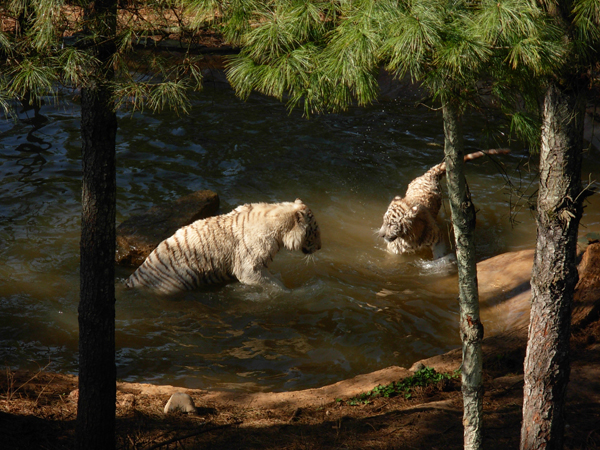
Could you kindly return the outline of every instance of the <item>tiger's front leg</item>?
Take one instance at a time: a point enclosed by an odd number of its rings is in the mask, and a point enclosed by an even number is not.
[[[279,290],[288,291],[284,284],[278,279],[265,267],[259,267],[251,270],[246,271],[238,276],[238,280],[242,283],[248,285],[273,286],[279,289]]]

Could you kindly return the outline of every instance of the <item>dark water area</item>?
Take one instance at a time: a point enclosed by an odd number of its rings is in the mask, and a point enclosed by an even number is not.
[[[234,283],[163,298],[141,290],[125,290],[121,283],[133,270],[118,267],[116,335],[119,380],[245,391],[290,390],[319,386],[392,365],[409,366],[415,361],[459,346],[457,293],[439,288],[439,281],[454,277],[445,268],[416,258],[390,255],[375,234],[392,197],[403,194],[409,182],[443,159],[443,134],[441,114],[399,99],[334,115],[305,118],[275,100],[256,95],[242,103],[226,86],[208,84],[202,92],[192,95],[190,115],[135,113],[119,113],[117,221],[202,188],[214,190],[221,197],[221,213],[244,203],[303,200],[313,211],[321,227],[323,249],[308,260],[303,254],[281,251],[270,269],[291,291],[276,293]],[[33,110],[21,113],[19,121],[0,120],[0,361],[6,366],[77,373],[77,308],[79,292],[79,237],[81,182],[79,105],[66,102],[43,106],[36,117]],[[527,151],[516,145],[512,154],[496,158],[502,169],[484,157],[467,165],[467,178],[478,211],[476,236],[478,259],[535,246],[535,223],[526,206],[511,222],[509,205],[516,195],[507,188],[507,181],[525,188],[527,195],[535,194],[535,175]],[[478,117],[465,117],[466,146],[469,152],[490,147],[482,144],[483,123]],[[591,196],[583,221],[584,232],[600,231],[600,201]],[[600,174],[600,160],[586,152],[583,178],[597,179]],[[448,206],[441,211],[441,221],[448,223]]]

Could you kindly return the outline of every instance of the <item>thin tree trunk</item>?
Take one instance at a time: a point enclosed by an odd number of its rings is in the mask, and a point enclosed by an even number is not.
[[[79,393],[77,423],[77,443],[79,449],[109,449],[115,447],[115,410],[116,388],[115,346],[115,274],[114,267],[115,241],[116,166],[115,155],[116,116],[112,110],[110,93],[104,88],[86,89],[82,92],[83,188],[80,257],[79,350]]]
[[[115,231],[116,189],[116,137],[117,123],[111,88],[109,82],[114,76],[109,61],[115,49],[109,36],[114,36],[116,29],[116,2],[111,0],[93,2],[91,11],[85,12],[92,21],[90,32],[102,36],[96,49],[98,58],[105,65],[93,84],[82,89],[82,105],[81,120],[83,173],[80,260],[79,347],[79,393],[77,423],[77,448],[81,450],[103,450],[115,448],[115,412],[116,390],[115,341],[115,279],[114,260],[116,240]]]
[[[540,159],[540,177],[537,212],[537,242],[531,282],[532,300],[528,343],[525,364],[523,418],[521,433],[521,449],[559,449],[563,448],[565,395],[570,373],[569,360],[570,323],[573,293],[578,277],[575,258],[579,223],[582,213],[581,158],[584,104],[577,91],[552,84],[546,91],[544,103],[542,137]]]
[[[480,321],[475,248],[473,237],[475,226],[475,209],[471,199],[464,175],[464,151],[462,125],[458,106],[451,101],[445,101],[443,109],[445,140],[445,152],[447,171],[447,181],[456,245],[458,272],[460,315],[460,331],[462,343],[462,376],[464,443],[464,449],[477,450],[482,449],[482,413],[483,409],[482,360],[481,341],[483,337],[483,327]]]

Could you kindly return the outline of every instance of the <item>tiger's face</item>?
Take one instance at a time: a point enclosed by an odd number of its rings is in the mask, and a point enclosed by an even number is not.
[[[397,196],[392,201],[383,217],[383,222],[382,226],[378,232],[379,236],[387,242],[394,242],[397,238],[405,239],[414,233],[414,222],[419,212],[419,206],[408,207],[401,197]]]
[[[286,227],[290,227],[283,233],[283,243],[286,248],[293,251],[297,251],[301,250],[303,253],[308,255],[312,254],[321,248],[321,241],[320,230],[311,210],[298,198],[292,205],[293,213],[287,216],[287,222]]]
[[[322,248],[321,247],[321,240],[319,227],[310,209],[307,208],[303,211],[298,212],[304,217],[300,220],[304,222],[305,226],[305,231],[301,249],[304,254],[311,254]]]

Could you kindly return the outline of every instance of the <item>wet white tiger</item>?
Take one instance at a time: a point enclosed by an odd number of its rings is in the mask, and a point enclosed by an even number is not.
[[[199,220],[178,230],[174,235],[160,243],[126,282],[127,287],[146,286],[164,293],[172,293],[193,289],[202,285],[223,282],[236,279],[242,283],[252,285],[271,283],[284,287],[268,270],[268,266],[282,246],[290,250],[300,250],[306,254],[312,254],[321,248],[320,231],[312,211],[298,198],[295,202],[245,204],[226,214]]]
[[[382,226],[378,232],[379,236],[387,242],[388,251],[395,254],[412,253],[425,249],[432,249],[434,259],[444,256],[445,248],[441,232],[436,219],[442,203],[440,180],[446,172],[446,164],[443,162],[430,169],[423,175],[415,179],[409,184],[404,197],[397,196],[393,199],[384,215]],[[464,161],[475,159],[485,155],[505,154],[510,153],[510,149],[493,149],[469,154],[464,157]]]

